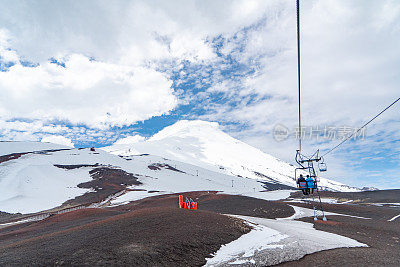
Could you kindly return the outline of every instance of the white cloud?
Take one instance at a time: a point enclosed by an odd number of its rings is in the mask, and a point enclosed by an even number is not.
[[[222,34],[231,35],[246,25],[250,25],[262,17],[267,4],[263,1],[252,1],[238,0],[227,3],[223,1],[205,1],[200,3],[188,1],[116,1],[112,3],[93,1],[78,3],[70,1],[55,4],[39,3],[32,5],[27,1],[0,4],[0,24],[3,28],[0,32],[0,54],[2,62],[12,62],[17,63],[6,72],[0,72],[0,117],[4,120],[15,118],[39,119],[43,121],[66,120],[76,124],[82,123],[92,127],[102,128],[127,125],[159,115],[166,114],[177,106],[178,102],[172,91],[170,78],[158,71],[161,62],[169,61],[169,68],[175,69],[183,59],[193,62],[211,62],[217,58],[208,39]],[[65,63],[65,67],[49,63],[49,58],[55,58]],[[21,59],[38,65],[34,67],[27,67],[18,63]]]
[[[141,142],[145,140],[145,137],[138,135],[132,135],[134,136],[129,136],[118,140],[113,144],[131,144]]]
[[[74,145],[71,140],[63,136],[55,135],[49,135],[51,136],[47,136],[41,139],[41,142],[46,142],[63,145],[70,147],[74,147]]]
[[[19,57],[16,52],[16,51],[9,49],[9,44],[10,34],[7,30],[3,29],[0,29],[0,60],[6,63],[11,62],[15,62],[19,61]]]
[[[371,1],[365,6],[363,1],[313,1],[302,3],[301,9],[302,59],[302,110],[303,126],[360,126],[371,118],[399,96],[400,70],[400,13],[394,11],[400,10],[400,3],[392,1]],[[235,81],[233,85],[225,81],[221,84],[214,85],[211,90],[223,92],[230,96],[234,92],[243,99],[251,95],[255,95],[253,103],[232,105],[214,103],[203,119],[238,122],[248,125],[250,129],[233,132],[234,136],[292,163],[297,143],[294,139],[280,144],[272,138],[271,131],[277,123],[283,124],[292,129],[297,126],[297,71],[295,2],[282,1],[274,7],[266,11],[265,24],[249,30],[241,40],[233,40],[226,43],[223,52],[234,56],[236,60],[255,68],[255,73]],[[369,143],[364,142],[363,150],[357,155],[351,155],[351,151],[357,147],[358,142],[349,143],[331,155],[328,162],[335,167],[330,169],[328,175],[346,183],[359,184],[370,181],[361,179],[370,163],[366,162],[362,163],[363,171],[356,168],[353,163],[360,163],[358,156],[372,154],[379,150],[390,154],[398,151],[398,144],[390,143],[400,135],[399,118],[399,105],[383,115],[368,128]],[[337,144],[338,140],[321,144],[315,140],[308,140],[303,142],[304,153],[312,153],[318,148],[330,148]],[[382,168],[381,177],[389,176],[395,170]],[[387,133],[383,141],[375,132]],[[252,65],[254,59],[259,62],[261,66]],[[243,52],[237,48],[244,44]],[[398,178],[391,185],[398,183]]]
[[[74,54],[62,59],[66,66],[64,67],[47,62],[35,67],[28,67],[18,64],[11,67],[5,72],[0,72],[0,116],[4,119],[9,119],[17,117],[32,119],[51,120],[67,120],[75,124],[82,123],[92,127],[103,128],[116,125],[129,125],[137,121],[144,120],[156,115],[165,114],[176,106],[177,102],[171,88],[171,81],[161,73],[154,70],[142,67],[130,67],[90,60],[82,55]]]
[[[75,53],[80,53],[92,56],[102,61],[127,64],[141,64],[143,60],[163,59],[173,57],[177,57],[205,59],[213,56],[209,50],[210,46],[205,42],[207,37],[221,34],[232,34],[244,26],[250,25],[262,17],[266,8],[279,1],[248,0],[218,1],[190,1],[180,0],[174,1],[150,0],[101,2],[88,0],[83,2],[65,1],[56,4],[40,3],[33,5],[28,1],[9,2],[5,1],[0,4],[0,25],[8,29],[13,36],[12,46],[23,55],[36,62],[42,62],[53,56]]]

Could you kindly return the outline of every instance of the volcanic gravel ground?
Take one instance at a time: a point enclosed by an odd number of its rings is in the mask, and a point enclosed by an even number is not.
[[[83,209],[52,216],[42,221],[10,226],[0,230],[0,265],[104,265],[159,266],[199,266],[205,264],[205,258],[219,249],[222,244],[228,243],[250,231],[250,227],[241,220],[218,214],[225,213],[268,218],[288,217],[294,214],[294,209],[287,204],[309,208],[308,204],[261,200],[248,197],[219,194],[210,192],[187,192],[181,194],[198,202],[198,211],[178,209],[178,194],[156,196],[132,202],[128,204],[111,208],[95,209]],[[386,221],[400,213],[400,208],[381,207],[365,205],[335,204],[323,203],[323,207],[327,211],[371,218],[366,219],[338,216],[328,216],[328,222],[318,221],[314,222],[311,218],[303,218],[302,221],[313,223],[316,229],[343,235],[369,245],[369,248],[346,248],[329,250],[308,255],[298,261],[280,264],[290,266],[400,266],[400,218],[390,222]]]
[[[133,202],[127,205],[104,209],[84,209],[53,216],[42,221],[7,227],[0,231],[0,265],[123,265],[146,266],[199,266],[205,264],[205,258],[219,249],[221,245],[231,242],[250,230],[249,226],[238,219],[203,210],[186,210],[178,208],[177,195],[168,195]],[[196,193],[189,194],[195,197]],[[197,193],[199,196],[204,193]]]
[[[14,219],[17,219],[23,216],[22,214],[18,213],[15,214],[3,212],[0,211],[0,223],[7,222]]]
[[[213,195],[207,195],[199,197],[198,200],[199,203],[198,208],[201,209],[213,211],[224,214],[228,214],[241,215],[265,218],[271,219],[278,218],[283,218],[288,217],[294,214],[294,209],[286,204],[277,202],[269,201],[262,200],[244,196],[230,195],[220,194],[215,194]]]
[[[337,199],[341,201],[353,200],[353,203],[400,203],[400,189],[395,189],[393,190],[384,190],[374,191],[352,192],[340,192],[320,191],[320,196],[327,198],[333,198]],[[303,194],[299,191],[291,194],[291,197],[300,198]]]

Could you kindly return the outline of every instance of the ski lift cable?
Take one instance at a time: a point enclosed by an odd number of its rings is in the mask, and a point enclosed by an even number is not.
[[[299,4],[299,0],[296,1],[297,17],[297,56],[298,76],[298,112],[299,138],[299,150],[301,154],[301,145],[302,147],[301,138],[301,74],[300,55],[300,23]]]
[[[374,120],[377,118],[387,110],[394,105],[400,100],[400,97],[393,102],[379,113],[371,119],[356,131],[341,142],[337,145],[324,154],[322,157],[326,156],[328,154],[350,139],[356,134],[359,132]]]
[[[296,161],[301,167],[295,169],[295,178],[296,176],[296,171],[300,169],[303,170],[308,169],[311,177],[316,177],[315,170],[314,172],[313,162],[318,160],[315,158],[313,159],[314,156],[318,157],[319,150],[316,151],[312,157],[308,158],[308,167],[304,167],[301,162],[301,158],[306,156],[301,154],[301,150],[302,146],[301,139],[302,134],[301,133],[301,77],[300,44],[300,23],[299,0],[296,0],[297,22],[297,53],[298,89],[298,108],[299,140],[299,149],[296,154]],[[318,197],[323,216],[323,220],[326,221],[325,214],[322,207],[322,202],[320,197],[316,180],[313,180],[312,193],[313,195],[315,188],[318,195]],[[304,194],[306,195],[305,191],[308,190],[309,193],[311,189],[308,189],[308,185],[309,181],[307,181],[306,189],[302,189]],[[313,203],[314,213],[314,220],[318,219],[315,211],[316,209]],[[298,157],[300,157],[300,161],[298,161]],[[298,183],[299,187],[300,190],[300,183]],[[310,164],[311,161],[311,166]]]
[[[301,153],[302,144],[301,139],[301,68],[300,45],[300,13],[299,11],[300,7],[299,0],[296,0],[297,25],[297,53],[298,87],[298,120],[299,130],[298,128],[299,134],[299,152]],[[337,145],[328,151],[319,158],[322,158],[324,157],[336,149],[351,138],[358,133],[369,124],[394,105],[399,101],[400,101],[400,97],[399,97],[392,103],[371,119],[352,134],[342,141]]]

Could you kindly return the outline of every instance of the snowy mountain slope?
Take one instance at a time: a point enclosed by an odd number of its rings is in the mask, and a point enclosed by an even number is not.
[[[0,211],[12,213],[30,213],[53,208],[60,205],[68,199],[73,198],[86,192],[88,190],[78,188],[77,184],[88,181],[91,179],[87,170],[80,169],[66,172],[54,166],[43,161],[41,156],[37,156],[27,155],[18,160],[18,162],[11,162],[3,163],[7,166],[1,166],[0,171]]]
[[[103,149],[113,154],[120,155],[135,155],[143,153],[147,153],[196,165],[214,171],[232,175],[246,177],[278,183],[290,186],[296,186],[294,175],[294,171],[295,167],[238,140],[221,131],[217,123],[197,120],[190,121],[184,120],[165,128],[147,140],[131,144],[116,144]],[[325,189],[337,191],[358,191],[359,189],[342,184],[322,177],[319,185]]]
[[[112,200],[112,204],[119,204],[158,194],[163,194],[192,191],[221,191],[231,194],[240,194],[267,199],[281,199],[289,196],[289,191],[259,192],[265,190],[262,184],[253,179],[228,175],[216,172],[189,164],[154,156],[132,156],[124,158],[100,150],[92,151],[88,149],[72,149],[38,154],[30,154],[24,155],[17,159],[10,160],[0,164],[0,211],[15,213],[32,213],[56,207],[69,200],[93,190],[78,188],[77,185],[92,180],[88,172],[95,168],[87,165],[94,165],[107,166],[111,168],[119,168],[134,175],[142,184],[130,188],[143,191],[130,191]],[[87,166],[71,169],[57,168],[55,165],[85,165]]]
[[[22,141],[24,142],[16,141],[0,141],[0,156],[2,155],[6,155],[15,153],[19,153],[30,152],[47,150],[64,149],[70,149],[70,147],[65,146],[57,144],[50,143],[44,142],[36,142]]]
[[[146,156],[126,156],[124,159],[131,160],[132,164],[125,165],[124,169],[133,171],[132,167],[146,175],[139,180],[144,184],[134,188],[147,190],[147,194],[144,192],[140,193],[132,191],[125,194],[112,201],[113,204],[121,204],[127,201],[131,201],[158,194],[194,191],[220,191],[227,194],[251,196],[257,198],[272,200],[284,199],[289,197],[291,190],[266,191],[263,184],[254,179],[229,175],[213,171],[190,164],[155,156],[150,155]],[[158,170],[150,170],[149,166],[159,165],[158,164],[170,166],[178,171],[171,170],[167,168],[161,168]],[[155,190],[161,192],[149,193]]]

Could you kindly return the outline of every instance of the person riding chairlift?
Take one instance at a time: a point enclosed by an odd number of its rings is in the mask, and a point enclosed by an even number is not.
[[[304,195],[308,195],[307,183],[305,178],[304,178],[302,174],[300,174],[299,179],[298,177],[297,183],[299,186],[299,187],[302,191]]]
[[[314,193],[315,183],[314,179],[312,178],[308,175],[307,174],[307,178],[305,180],[307,184],[307,192],[308,194],[313,193]],[[311,193],[310,191],[311,188]]]

